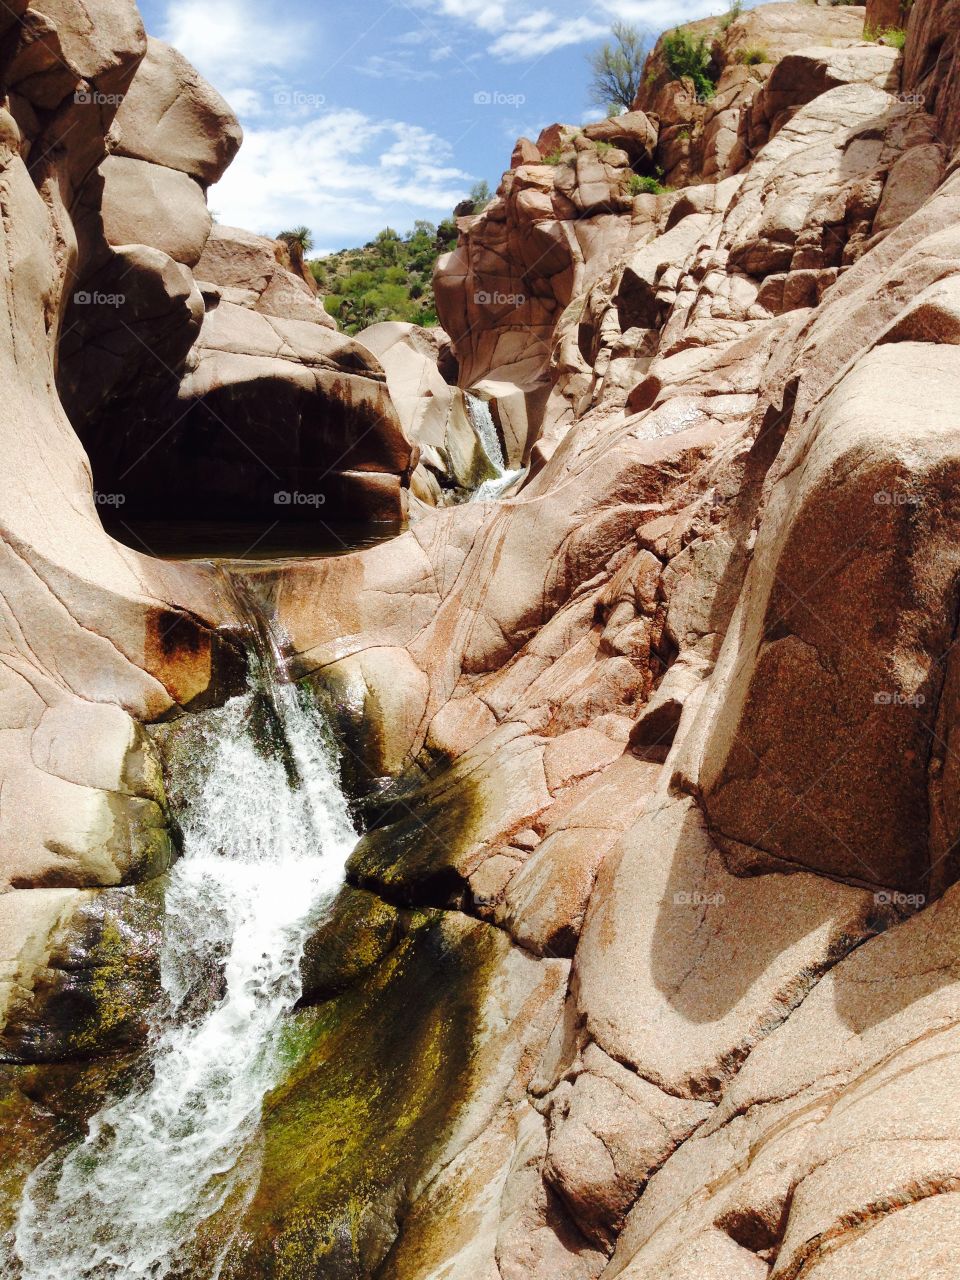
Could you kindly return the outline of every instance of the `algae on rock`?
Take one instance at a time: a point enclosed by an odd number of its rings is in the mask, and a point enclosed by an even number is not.
[[[372,1275],[395,1238],[403,1209],[437,1157],[473,1087],[485,986],[511,945],[503,933],[462,916],[431,912],[415,916],[408,934],[363,983],[317,1009],[299,1014],[299,1033],[287,1039],[300,1058],[283,1085],[267,1099],[263,1121],[263,1156],[259,1187],[243,1219],[223,1272],[223,1280],[289,1280],[322,1273],[326,1280],[351,1280],[358,1275]],[[211,1252],[217,1248],[218,1231],[232,1231],[233,1223],[214,1220],[206,1231]]]

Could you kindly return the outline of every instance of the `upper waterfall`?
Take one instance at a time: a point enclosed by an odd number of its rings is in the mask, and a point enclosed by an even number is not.
[[[485,454],[497,473],[496,477],[483,482],[471,496],[470,501],[491,501],[503,496],[524,473],[525,469],[508,469],[500,438],[492,413],[489,401],[468,393],[466,399],[470,419]]]

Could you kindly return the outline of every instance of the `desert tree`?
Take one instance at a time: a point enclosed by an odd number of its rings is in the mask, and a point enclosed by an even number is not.
[[[612,39],[588,56],[592,75],[589,89],[591,100],[600,107],[630,110],[642,84],[643,71],[650,46],[649,36],[634,25],[618,22],[612,26]]]

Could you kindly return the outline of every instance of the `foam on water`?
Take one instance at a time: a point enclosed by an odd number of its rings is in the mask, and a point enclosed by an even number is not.
[[[185,770],[181,820],[185,854],[170,873],[161,976],[170,1009],[158,1026],[152,1054],[152,1081],[95,1115],[81,1144],[51,1157],[28,1179],[14,1241],[23,1280],[160,1280],[176,1275],[201,1224],[213,1213],[244,1198],[245,1153],[257,1131],[264,1095],[279,1082],[278,1043],[285,1017],[301,995],[299,966],[310,930],[342,879],[343,865],[357,838],[338,782],[336,753],[318,711],[295,687],[263,669],[264,650],[250,691],[212,715]],[[255,716],[258,698],[269,703],[271,734],[283,748],[267,750]],[[217,1276],[221,1263],[215,1259],[203,1273]]]

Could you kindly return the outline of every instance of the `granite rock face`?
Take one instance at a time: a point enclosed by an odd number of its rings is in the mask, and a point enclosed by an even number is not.
[[[466,389],[480,387],[516,407],[508,452],[532,467],[517,497],[431,513],[394,541],[339,560],[264,568],[261,583],[292,642],[291,670],[334,709],[368,827],[347,868],[348,888],[304,961],[306,1054],[265,1111],[262,1176],[225,1265],[234,1279],[305,1273],[412,1280],[754,1280],[856,1280],[871,1274],[951,1275],[957,1266],[958,867],[957,661],[960,429],[960,174],[956,168],[958,53],[951,5],[914,0],[904,54],[860,38],[868,13],[854,6],[767,5],[742,16],[719,41],[717,101],[697,104],[659,66],[630,120],[590,136],[557,126],[519,145],[498,196],[441,267],[436,291]],[[68,148],[41,195],[22,155],[34,139],[12,100],[1,134],[10,281],[0,430],[16,469],[3,490],[0,808],[3,1053],[22,1073],[77,1052],[76,1031],[51,1017],[66,995],[84,1008],[81,1051],[94,1057],[137,1042],[135,1006],[154,985],[155,884],[173,851],[157,761],[142,724],[222,696],[232,657],[224,609],[202,571],[163,565],[119,548],[99,530],[88,463],[57,398],[53,365],[72,272],[105,271],[124,253],[183,368],[171,391],[198,403],[227,385],[290,385],[291,403],[327,392],[382,417],[373,474],[401,478],[414,462],[413,436],[436,464],[452,446],[429,339],[391,326],[354,345],[312,317],[313,302],[255,238],[215,230],[194,268],[161,244],[102,246],[89,215],[101,209]],[[29,22],[57,35],[84,83],[129,84],[145,54],[134,12],[111,8],[109,50],[45,10]],[[180,166],[146,125],[121,161],[163,167],[200,189],[206,175],[192,129]],[[17,42],[14,85],[77,109],[62,66],[38,70]],[[679,190],[634,196],[632,178],[668,155]],[[96,109],[78,147],[101,168],[112,122]],[[60,371],[64,398],[95,420],[98,397],[75,371]],[[123,921],[130,963],[119,968],[102,944],[107,920]],[[109,1020],[83,1003],[87,973],[114,992]],[[770,64],[736,64],[733,50],[763,41]]]
[[[10,95],[2,117],[3,241],[8,271],[2,345],[6,394],[0,420],[6,466],[0,501],[0,740],[2,893],[0,897],[5,1057],[47,1060],[81,1051],[89,1055],[143,1033],[130,1009],[156,982],[156,924],[133,904],[134,887],[156,883],[175,851],[158,762],[142,725],[174,709],[213,697],[232,648],[217,632],[218,615],[201,575],[139,556],[106,538],[100,525],[90,466],[59,397],[55,377],[63,325],[90,245],[104,241],[89,229],[90,176],[106,158],[106,136],[146,49],[142,27],[134,5],[111,4],[80,10],[51,4],[11,20],[3,76]],[[187,328],[196,323],[197,302],[187,270],[159,249],[133,245],[128,255],[136,307]],[[124,987],[124,956],[103,951],[104,920],[128,918],[130,982]],[[127,335],[118,335],[114,354],[107,322],[104,361],[118,376]],[[113,992],[115,1017],[102,1018],[94,1006],[96,989]],[[79,1015],[72,1029],[54,1011],[72,1003]],[[162,321],[155,330],[161,350],[166,340]]]
[[[439,1274],[526,1277],[862,1277],[874,1267],[948,1273],[956,1252],[950,1112],[960,994],[951,960],[957,831],[953,759],[957,585],[955,507],[960,369],[957,359],[960,196],[949,105],[956,68],[942,7],[917,0],[909,30],[941,50],[925,94],[911,92],[912,51],[861,41],[863,9],[768,5],[743,19],[769,33],[771,64],[736,105],[724,165],[696,165],[682,190],[617,205],[631,162],[564,128],[518,148],[495,205],[461,228],[461,246],[441,268],[436,292],[466,380],[513,385],[542,406],[532,479],[497,510],[443,513],[392,544],[323,573],[331,615],[316,625],[311,570],[282,576],[279,606],[314,683],[343,666],[345,628],[356,655],[375,649],[392,677],[389,705],[418,804],[363,840],[349,869],[355,883],[392,901],[429,901],[494,922],[533,956],[573,958],[565,1007],[525,1093],[526,1119],[498,1158],[493,1135],[476,1156],[483,1175],[453,1169],[416,1200],[389,1275],[420,1280]],[[472,799],[451,832],[436,821],[467,788]],[[377,674],[367,666],[368,707],[377,706]],[[525,299],[513,307],[486,304],[495,292]]]
[[[78,240],[77,278],[67,304],[57,372],[62,399],[105,493],[122,495],[127,514],[189,518],[197,513],[252,520],[277,515],[276,494],[299,492],[309,496],[308,515],[322,504],[329,518],[399,521],[404,514],[413,453],[394,412],[383,371],[373,356],[342,336],[303,273],[294,270],[283,245],[238,229],[213,226],[205,189],[222,176],[241,144],[241,128],[224,100],[168,45],[151,39],[102,138],[103,156],[86,178],[72,213]],[[278,408],[288,430],[275,429]]]

